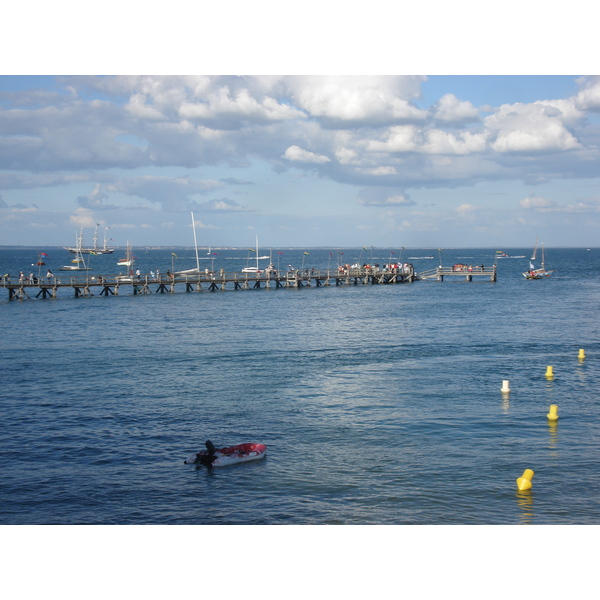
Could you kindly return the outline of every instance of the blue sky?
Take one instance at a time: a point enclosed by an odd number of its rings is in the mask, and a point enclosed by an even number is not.
[[[95,225],[108,228],[115,245],[192,245],[190,211],[194,211],[199,245],[248,247],[259,234],[262,246],[378,246],[382,247],[531,246],[537,236],[548,246],[593,246],[600,240],[600,77],[588,76],[575,63],[572,74],[555,75],[529,52],[509,58],[499,45],[503,68],[497,69],[498,54],[448,70],[447,58],[478,55],[478,48],[462,43],[461,28],[444,37],[431,32],[440,45],[424,60],[407,60],[404,50],[415,47],[415,37],[365,37],[383,73],[409,73],[405,75],[368,74],[366,53],[348,45],[349,33],[339,41],[311,39],[312,58],[295,55],[293,61],[264,62],[265,45],[256,44],[220,63],[204,53],[229,43],[217,35],[196,37],[187,60],[163,70],[162,53],[148,53],[149,26],[136,42],[145,49],[143,62],[136,64],[117,45],[108,61],[101,44],[74,63],[73,45],[52,43],[30,51],[23,63],[0,75],[0,245],[68,245],[82,226],[89,242]],[[527,23],[499,19],[499,28],[510,23],[513,51],[520,31],[527,31]],[[547,55],[558,51],[539,35],[534,50]],[[209,75],[144,76],[127,74],[155,72],[202,73]],[[331,46],[346,49],[346,63],[333,61]],[[304,13],[298,17],[300,28],[310,23],[312,35],[316,26]],[[357,11],[348,17],[357,25],[364,19]],[[237,72],[284,74],[239,76]],[[170,45],[184,44],[171,34]],[[338,72],[367,74],[328,75]],[[284,33],[275,33],[280,44]]]

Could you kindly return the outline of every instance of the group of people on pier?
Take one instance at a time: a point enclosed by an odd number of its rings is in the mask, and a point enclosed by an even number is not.
[[[468,272],[479,271],[483,272],[485,268],[483,264],[473,267],[472,265],[468,265],[460,263],[454,265],[453,266],[452,270],[456,272]]]
[[[413,265],[409,263],[391,263],[389,264],[384,264],[381,270],[385,272],[403,274],[409,274],[413,268]],[[362,269],[363,270],[370,271],[374,270],[379,271],[381,266],[377,263],[371,266],[371,264],[363,263],[362,267],[359,263],[355,263],[351,265],[347,264],[339,265],[338,270],[339,274],[345,274],[352,270]]]
[[[32,271],[26,276],[23,271],[19,271],[18,282],[21,283],[35,284],[44,282],[44,276],[37,277]],[[53,278],[55,277],[51,270],[47,270],[46,279],[48,283],[51,283]],[[8,273],[2,276],[3,283],[10,283],[11,275]]]

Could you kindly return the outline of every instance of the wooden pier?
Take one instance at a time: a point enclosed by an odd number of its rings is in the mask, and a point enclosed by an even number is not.
[[[496,263],[492,266],[488,267],[478,266],[474,267],[465,265],[455,265],[452,267],[439,267],[417,274],[416,277],[421,280],[432,280],[443,281],[445,277],[458,277],[468,281],[473,281],[474,278],[482,278],[487,279],[492,282],[496,282]]]
[[[41,277],[33,281],[9,277],[2,277],[0,287],[8,290],[9,300],[21,300],[35,298],[57,298],[60,289],[71,289],[75,297],[119,295],[122,290],[127,290],[134,295],[156,293],[175,293],[176,289],[191,292],[262,289],[290,288],[409,283],[418,278],[412,266],[408,264],[405,268],[389,269],[359,268],[355,269],[313,270],[287,272],[282,274],[274,272],[252,273],[202,273],[198,275],[162,275],[153,278],[147,275],[135,276],[93,276],[89,275]]]

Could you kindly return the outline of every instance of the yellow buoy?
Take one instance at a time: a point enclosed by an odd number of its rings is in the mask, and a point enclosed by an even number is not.
[[[503,380],[501,391],[503,393],[508,393],[510,392],[509,381],[510,380]]]
[[[521,491],[530,489],[532,486],[531,480],[534,475],[534,471],[530,469],[526,469],[524,472],[522,477],[516,479],[518,489]]]
[[[546,372],[545,375],[548,378],[552,378],[553,376],[553,367],[551,366],[547,366]]]
[[[554,404],[550,405],[550,409],[548,415],[547,413],[547,417],[550,421],[554,421],[558,420],[558,406]]]
[[[584,349],[579,349],[578,358],[580,360],[584,360],[585,358],[585,353]]]

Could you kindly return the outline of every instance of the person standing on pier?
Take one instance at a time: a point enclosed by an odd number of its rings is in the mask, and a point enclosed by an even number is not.
[[[48,269],[46,277],[47,277],[49,284],[50,282],[50,280],[53,276],[53,274],[50,269]]]

